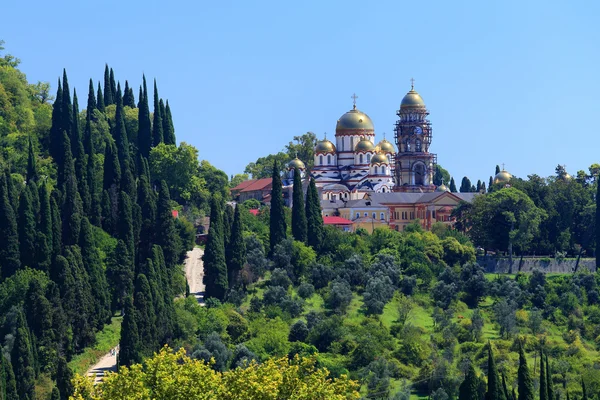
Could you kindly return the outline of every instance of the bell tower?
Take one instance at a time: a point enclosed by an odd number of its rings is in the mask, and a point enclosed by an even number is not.
[[[396,166],[395,170],[396,178],[396,185],[393,191],[402,192],[433,192],[436,188],[433,182],[437,155],[429,152],[429,148],[432,138],[432,131],[431,124],[427,117],[429,113],[422,98],[414,89],[414,79],[411,79],[411,89],[403,98],[399,109],[396,114],[399,118],[395,124],[394,132],[398,152],[395,158]]]

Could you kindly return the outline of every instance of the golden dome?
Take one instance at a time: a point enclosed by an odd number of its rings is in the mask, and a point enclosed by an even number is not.
[[[301,169],[301,170],[306,168],[304,163],[299,159],[296,157],[295,159],[291,160],[288,164],[288,169],[292,169],[296,168]]]
[[[337,120],[336,130],[359,129],[374,130],[374,126],[372,121],[369,116],[361,111],[354,108],[343,115]]]
[[[425,106],[424,102],[420,95],[413,89],[415,88],[411,88],[411,89],[404,97],[401,102],[400,109],[406,108],[410,108],[419,107],[424,108]]]
[[[376,153],[371,159],[371,164],[389,164],[389,160],[388,159],[385,155],[381,153]]]
[[[506,171],[502,170],[497,174],[496,175],[493,180],[493,184],[502,183],[506,184],[507,183],[512,179],[512,175]]]
[[[326,139],[323,140],[318,142],[316,147],[315,149],[315,153],[335,153],[336,151],[335,145],[330,141]]]
[[[368,139],[364,137],[362,137],[355,147],[354,151],[357,152],[370,152],[375,151],[375,145]]]
[[[381,151],[385,153],[395,153],[395,149],[392,143],[388,141],[385,139],[384,139],[380,141],[377,146],[379,149]]]
[[[450,190],[446,185],[442,183],[441,185],[436,188],[436,192],[450,192]]]
[[[572,176],[569,174],[565,172],[565,176],[564,174],[563,178],[565,181],[569,181],[572,180]]]

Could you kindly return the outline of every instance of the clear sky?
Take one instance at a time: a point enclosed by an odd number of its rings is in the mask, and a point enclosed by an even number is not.
[[[88,79],[101,80],[105,62],[112,66],[119,81],[130,80],[136,96],[142,73],[158,81],[160,96],[170,101],[178,140],[197,146],[200,157],[231,174],[242,172],[246,164],[259,157],[282,150],[292,137],[309,131],[334,136],[336,120],[352,107],[351,93],[357,92],[357,106],[374,120],[378,141],[385,131],[391,139],[398,106],[413,79],[429,110],[434,133],[431,151],[438,153],[438,160],[459,182],[463,175],[487,181],[496,164],[505,163],[507,170],[521,177],[534,173],[544,176],[552,175],[557,164],[566,164],[571,175],[600,160],[599,112],[600,108],[600,2],[596,1],[322,1],[102,1],[34,1],[4,1],[1,8],[0,39],[5,40],[6,51],[22,59],[21,68],[31,81],[51,81],[54,92],[63,67],[67,69],[71,86],[78,89],[80,101],[86,97]]]

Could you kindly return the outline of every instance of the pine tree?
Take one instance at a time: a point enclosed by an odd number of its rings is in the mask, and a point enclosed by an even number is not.
[[[295,240],[307,243],[307,221],[304,200],[304,195],[301,177],[299,169],[295,168],[294,172],[293,191],[292,216],[292,233]]]
[[[150,285],[144,274],[139,274],[136,280],[134,295],[134,307],[136,310],[138,332],[140,341],[142,354],[146,356],[152,355],[153,352],[157,350],[158,344],[156,336],[156,316],[153,304]]]
[[[272,177],[271,203],[270,214],[270,251],[272,252],[277,244],[286,238],[286,232],[287,228],[286,226],[284,206],[283,202],[282,185],[279,168],[276,160],[274,163]]]
[[[35,216],[31,201],[31,185],[26,185],[25,188],[21,194],[19,208],[18,227],[20,254],[21,266],[35,267],[36,226]]]
[[[480,400],[479,395],[479,382],[474,369],[470,363],[464,381],[460,384],[459,391],[458,400]]]
[[[451,177],[450,186],[449,188],[452,193],[456,193],[457,192],[456,185],[453,177],[452,179]]]
[[[546,373],[547,391],[549,400],[555,400],[553,386],[552,377],[548,360],[548,356],[546,355],[545,357]]]
[[[66,400],[72,397],[74,391],[74,387],[72,382],[74,375],[71,369],[68,367],[66,359],[63,357],[59,357],[56,376],[57,386],[60,396],[61,400]]]
[[[488,384],[486,396],[486,400],[506,400],[504,393],[498,373],[492,350],[490,342],[488,342]]]
[[[62,252],[62,221],[60,217],[60,210],[54,197],[51,197],[50,201],[52,222],[52,239],[51,241],[52,245],[51,249],[53,258],[61,254]]]
[[[173,269],[179,262],[180,250],[180,238],[175,227],[175,223],[173,218],[169,190],[165,180],[160,182],[157,206],[157,213],[155,233],[156,237],[156,243],[162,247],[164,254],[166,263],[169,270]]]
[[[542,350],[540,350],[540,387],[539,385],[540,391],[539,399],[542,400],[549,400],[548,397],[547,385],[546,376],[546,368],[544,364],[544,355]]]
[[[31,345],[31,340],[24,313],[20,311],[17,317],[17,322],[15,338],[11,356],[12,364],[15,376],[17,391],[20,399],[35,399],[35,362]]]
[[[105,64],[104,79],[104,106],[106,106],[110,105],[114,103],[113,98],[113,93],[111,87],[110,74],[109,69],[107,64]]]
[[[132,364],[141,362],[141,346],[137,323],[136,311],[131,298],[126,299],[124,317],[121,330],[120,347],[118,362],[119,366],[129,366]]]
[[[224,300],[228,287],[228,283],[226,259],[225,254],[223,234],[223,220],[221,208],[221,199],[219,195],[214,195],[211,200],[210,226],[204,256],[203,254],[204,268],[204,273],[203,282],[205,285],[205,294],[206,298],[214,297],[220,300]]]
[[[308,240],[308,244],[316,250],[320,249],[322,245],[324,230],[323,225],[323,221],[319,196],[314,179],[310,178],[309,187],[307,192],[306,203],[307,232]]]
[[[125,107],[136,108],[135,101],[132,90],[129,86],[128,82],[126,79],[123,97],[123,106]]]
[[[534,400],[533,382],[532,381],[523,349],[521,344],[519,351],[519,356],[518,379],[518,400]]]
[[[243,236],[243,228],[241,218],[240,207],[236,205],[231,231],[231,235],[229,245],[226,249],[226,255],[228,275],[228,281],[229,287],[234,287],[237,283],[239,274],[246,261],[246,248]]]
[[[152,145],[155,146],[163,142],[163,127],[162,118],[160,110],[160,105],[158,92],[157,88],[156,79],[154,81],[154,109],[152,129]]]
[[[164,140],[165,144],[174,145],[176,144],[176,140],[174,127],[170,108],[168,100],[166,102],[164,121],[165,119]]]
[[[147,159],[149,156],[150,150],[152,146],[152,134],[150,116],[148,101],[148,95],[145,76],[143,76],[143,92],[140,98],[138,125],[138,147],[143,157]]]
[[[77,243],[79,236],[80,225],[83,214],[83,207],[80,195],[78,191],[77,180],[75,174],[73,160],[70,150],[70,142],[68,137],[64,133],[64,143],[65,161],[64,176],[65,190],[64,188],[65,198],[63,208],[63,215],[64,219],[62,223],[63,231],[63,235],[62,240],[65,245],[71,245]]]
[[[98,82],[97,95],[97,109],[103,113],[105,112],[105,106],[104,99],[101,87],[100,82]]]
[[[33,143],[30,135],[28,142],[28,152],[27,175],[27,182],[36,182],[38,179],[38,173],[36,157],[33,147]]]
[[[1,276],[6,278],[13,275],[20,268],[20,256],[18,238],[17,223],[14,211],[9,201],[8,191],[5,174],[0,174],[0,260]]]

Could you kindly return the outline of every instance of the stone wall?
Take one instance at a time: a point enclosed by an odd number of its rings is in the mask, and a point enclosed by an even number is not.
[[[560,261],[554,258],[523,258],[520,270],[522,272],[530,272],[537,270],[546,273],[573,273],[576,263],[576,258],[565,259]],[[510,270],[510,263],[508,258],[499,258],[488,256],[479,256],[477,261],[484,269],[487,273],[508,273]],[[592,272],[596,272],[595,258],[580,258],[578,270],[586,269]],[[513,260],[512,273],[517,273],[519,270],[520,258],[516,256]]]

